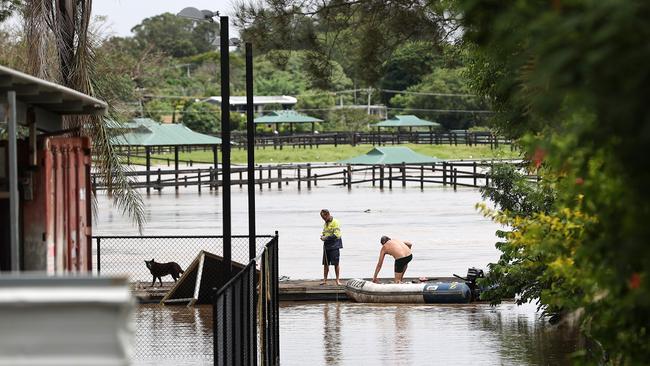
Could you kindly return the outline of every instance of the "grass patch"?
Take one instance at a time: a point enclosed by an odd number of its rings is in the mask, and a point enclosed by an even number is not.
[[[359,145],[355,146],[343,145],[336,147],[331,145],[304,149],[285,147],[281,150],[270,148],[263,149],[257,148],[255,152],[256,163],[260,164],[264,163],[333,162],[367,153],[372,149],[373,145]],[[503,145],[496,149],[490,149],[489,145],[470,146],[462,145],[455,146],[451,145],[426,145],[404,144],[394,146],[404,146],[424,155],[433,156],[442,159],[491,159],[496,158],[500,159],[519,158],[519,151],[510,151],[510,146]],[[195,162],[212,162],[212,151],[207,151],[195,151],[191,153],[181,153],[179,157],[182,160],[191,160]],[[246,164],[246,150],[235,148],[231,152],[232,162],[236,164]],[[152,154],[152,157],[170,159],[173,166],[173,154]],[[144,164],[144,159],[138,158],[132,158],[131,163]],[[154,159],[151,164],[161,164],[160,160]],[[221,153],[219,157],[221,161]]]

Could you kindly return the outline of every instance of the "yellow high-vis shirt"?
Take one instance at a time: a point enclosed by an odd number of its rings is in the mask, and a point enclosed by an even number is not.
[[[333,218],[330,222],[325,222],[323,230],[322,235],[323,236],[327,237],[334,236],[338,239],[341,238],[341,233],[339,221],[337,219]]]

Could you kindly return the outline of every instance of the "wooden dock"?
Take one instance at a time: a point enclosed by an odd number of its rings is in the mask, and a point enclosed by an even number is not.
[[[279,282],[279,291],[280,301],[348,301],[344,284],[350,279],[341,279],[342,286],[336,285],[334,280],[330,280],[326,285],[320,285],[321,280],[288,280]],[[174,282],[164,282],[161,288],[158,283],[153,287],[150,287],[151,283],[138,282],[131,284],[131,289],[133,294],[140,303],[158,303],[173,286]],[[428,281],[450,281],[459,279],[452,277],[428,277]],[[392,283],[393,278],[381,278],[380,283]],[[416,278],[406,278],[404,282],[421,282]]]

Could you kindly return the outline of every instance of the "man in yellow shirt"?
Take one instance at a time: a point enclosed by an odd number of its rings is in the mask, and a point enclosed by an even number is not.
[[[320,238],[323,242],[323,254],[322,263],[324,267],[324,275],[321,285],[326,285],[329,271],[329,266],[333,265],[335,269],[336,279],[336,284],[341,285],[339,278],[340,278],[339,264],[340,250],[342,247],[342,243],[340,227],[338,220],[334,219],[328,209],[322,209],[320,213],[322,219],[325,221],[323,230]]]

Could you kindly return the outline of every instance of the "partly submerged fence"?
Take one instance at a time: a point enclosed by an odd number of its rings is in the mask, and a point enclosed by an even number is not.
[[[250,261],[248,265],[216,293],[213,304],[214,344],[214,364],[219,366],[242,365],[259,365],[270,366],[279,365],[279,312],[278,279],[278,234],[266,245],[262,253],[256,258]]]
[[[259,189],[279,189],[292,183],[300,190],[304,187],[308,189],[324,184],[352,187],[357,186],[369,185],[392,189],[394,184],[404,187],[408,184],[418,186],[422,189],[426,186],[479,187],[488,186],[490,169],[497,164],[509,164],[520,168],[526,165],[519,160],[484,160],[482,161],[447,161],[424,164],[388,164],[366,165],[338,164],[339,165],[299,163],[295,164],[258,165],[254,167],[255,182]],[[199,193],[204,185],[211,190],[221,188],[223,180],[221,170],[206,169],[163,170],[159,168],[155,171],[135,171],[127,174],[135,180],[130,184],[134,188],[145,188],[148,192],[152,189],[160,191],[166,188],[195,187]],[[248,170],[243,167],[233,167],[231,174],[231,185],[241,187],[248,184]],[[104,185],[96,184],[96,176],[93,174],[93,190],[107,189]],[[537,180],[538,176],[529,176],[530,180]]]
[[[279,365],[278,241],[277,231],[275,236],[265,235],[256,236],[256,259],[249,260],[249,246],[248,236],[232,236],[232,260],[247,265],[214,294],[212,307],[201,307],[192,312],[146,306],[139,309],[136,318],[136,333],[132,358],[135,364],[203,364],[213,361],[215,365]],[[158,262],[176,261],[185,269],[201,250],[222,256],[223,252],[223,236],[94,236],[96,252],[95,271],[102,275],[128,275],[132,282],[151,281],[151,276],[143,261],[154,257]],[[213,336],[212,342],[203,338]],[[211,329],[205,330],[211,323]]]

